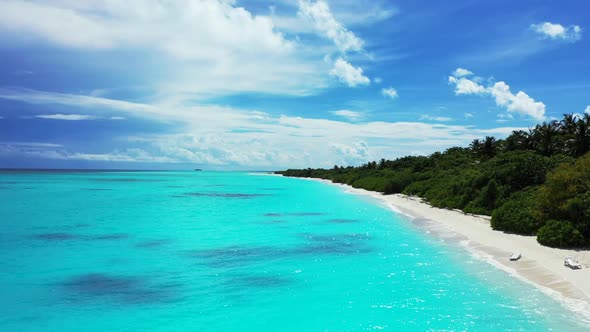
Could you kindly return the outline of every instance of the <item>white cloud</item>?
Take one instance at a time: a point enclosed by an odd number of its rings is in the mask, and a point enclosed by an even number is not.
[[[93,120],[98,119],[97,117],[88,115],[70,114],[46,114],[44,115],[38,115],[34,116],[37,118],[44,119],[58,120],[73,121],[90,120]]]
[[[390,3],[379,1],[373,1],[370,3],[351,0],[327,1],[323,2],[335,4],[329,9],[334,19],[338,21],[342,26],[356,27],[361,26],[369,26],[387,20],[398,13],[397,8]],[[270,15],[276,27],[283,31],[297,35],[315,33],[319,32],[315,25],[310,23],[310,18],[302,14],[298,1],[288,0],[281,0],[280,3],[286,7],[280,8],[273,5],[269,6],[270,11]],[[299,11],[297,16],[288,15],[291,9],[295,9]],[[309,6],[314,4],[305,4]]]
[[[109,91],[95,91],[90,95],[78,95],[22,89],[0,89],[0,98],[42,105],[61,105],[74,108],[79,115],[114,120],[125,116],[111,116],[113,110],[122,115],[182,123],[173,134],[154,135],[147,133],[138,138],[115,138],[121,148],[114,151],[75,151],[71,147],[53,146],[23,146],[12,144],[10,149],[0,149],[57,159],[79,159],[83,160],[208,163],[218,165],[249,165],[265,167],[293,166],[298,167],[316,166],[329,167],[336,163],[356,164],[380,157],[393,158],[410,154],[426,154],[449,146],[467,144],[470,140],[490,134],[502,134],[513,128],[497,128],[484,131],[467,126],[456,126],[418,122],[355,122],[305,118],[211,105],[197,105],[200,98],[238,93],[309,94],[328,85],[327,74],[334,65],[331,74],[350,86],[367,85],[371,82],[361,69],[350,64],[344,56],[334,62],[321,62],[321,57],[329,52],[324,45],[308,47],[277,32],[270,18],[248,12],[232,0],[170,1],[149,0],[113,1],[32,0],[28,1],[6,0],[0,2],[0,42],[10,45],[14,40],[36,46],[44,42],[62,48],[90,50],[105,58],[121,51],[138,56],[133,61],[154,60],[148,67],[158,74],[142,77],[148,91],[155,91],[153,98],[146,97],[137,102],[108,99]],[[333,17],[332,13],[314,7],[318,2],[309,2],[311,19],[322,21],[316,26],[329,39],[326,43],[333,43],[342,53],[362,51],[363,42]],[[183,102],[190,98],[193,103]]]
[[[491,94],[495,99],[497,105],[505,107],[511,112],[515,112],[532,117],[537,120],[543,120],[545,117],[545,111],[546,107],[544,103],[536,101],[522,91],[520,91],[516,94],[514,94],[510,91],[510,87],[504,82],[496,82],[489,90]]]
[[[323,0],[298,0],[299,10],[299,17],[313,24],[315,30],[321,36],[331,40],[338,50],[343,55],[334,62],[330,75],[337,77],[342,82],[346,84],[350,87],[354,87],[360,85],[369,85],[370,79],[363,75],[363,71],[361,67],[355,67],[344,58],[347,52],[359,52],[363,51],[363,40],[359,38],[351,31],[335,18],[327,2]],[[324,57],[326,63],[330,63],[330,53]]]
[[[43,114],[39,115],[36,115],[32,117],[26,116],[20,118],[24,118],[28,119],[33,118],[56,120],[73,121],[96,120],[104,119],[111,120],[125,120],[125,117],[118,116],[104,117],[96,116],[92,115],[72,114]]]
[[[379,77],[375,77],[373,80],[375,83],[380,84],[381,84],[383,80],[381,80],[383,79]]]
[[[350,26],[370,25],[387,20],[397,14],[398,10],[389,2],[385,2],[373,1],[369,3],[352,0],[353,1],[344,1],[340,0],[336,2],[339,5],[333,9],[334,15],[336,17],[345,25]]]
[[[584,112],[587,114],[590,114],[590,105],[588,106],[587,106]]]
[[[470,94],[482,94],[486,92],[486,88],[472,80],[468,79],[464,77],[458,78],[454,76],[449,76],[448,80],[450,84],[455,84],[455,95]]]
[[[321,119],[282,116],[266,118],[265,122],[248,122],[248,127],[259,130],[234,134],[216,132],[195,128],[193,132],[184,134],[142,138],[146,143],[156,147],[158,152],[153,154],[171,157],[184,162],[205,163],[215,165],[252,165],[264,167],[330,167],[335,164],[356,165],[381,157],[393,158],[415,153],[426,154],[455,145],[466,145],[471,140],[488,135],[504,135],[510,129],[500,128],[483,131],[461,126],[452,126],[441,124],[428,124],[420,122],[403,122],[397,123],[377,122],[353,123]]]
[[[367,143],[363,141],[346,144],[342,144],[334,143],[331,145],[332,149],[336,155],[340,159],[335,161],[335,164],[344,165],[358,165],[370,160],[376,159],[371,154],[370,149]]]
[[[317,1],[305,0],[299,0],[299,14],[311,21],[319,32],[326,37],[332,40],[338,49],[343,53],[350,51],[361,51],[363,48],[363,41],[345,27],[338,21],[334,17],[327,3],[322,0]]]
[[[328,65],[322,62],[323,50],[308,47],[295,40],[290,40],[276,29],[271,18],[263,15],[255,15],[230,0],[183,0],[171,1],[149,0],[132,0],[123,2],[110,0],[92,1],[78,1],[66,0],[44,1],[6,0],[0,2],[0,43],[10,46],[16,43],[36,46],[40,43],[48,43],[62,48],[74,50],[82,49],[104,54],[105,58],[114,56],[112,50],[135,54],[134,65],[157,70],[139,70],[146,87],[161,95],[185,96],[192,99],[239,93],[264,93],[294,95],[309,95],[328,86]],[[120,74],[120,68],[105,66],[105,70],[112,70],[114,74]],[[124,61],[118,57],[113,63]]]
[[[546,107],[544,103],[536,101],[524,92],[520,91],[515,94],[510,91],[510,87],[503,81],[497,82],[491,86],[486,87],[470,79],[463,77],[449,76],[448,80],[450,84],[455,85],[455,95],[469,95],[473,94],[480,95],[487,95],[493,97],[497,105],[505,108],[510,112],[515,112],[532,118],[536,120],[541,120],[545,119],[545,115]]]
[[[514,119],[513,115],[509,113],[499,113],[498,115],[497,113],[497,118],[499,118],[495,121],[501,123],[505,122],[509,122],[509,121]]]
[[[562,25],[549,22],[544,22],[539,24],[532,24],[530,28],[542,37],[542,38],[557,39],[573,41],[581,40],[581,28],[577,25],[573,25],[566,27]]]
[[[462,77],[469,76],[474,75],[472,74],[474,73],[469,70],[462,68],[458,68],[453,72],[453,76],[459,78],[457,77]]]
[[[363,75],[363,70],[359,67],[355,67],[345,60],[341,58],[339,58],[335,61],[333,69],[330,72],[331,75],[337,77],[340,81],[344,83],[350,87],[355,87],[361,85],[370,85],[370,79]]]
[[[145,90],[153,91],[158,96],[195,101],[240,93],[261,93],[285,95],[311,95],[330,86],[329,72],[332,64],[321,61],[322,56],[336,48],[342,53],[363,51],[363,41],[335,17],[326,1],[303,0],[285,5],[298,7],[298,14],[291,10],[289,18],[315,26],[315,32],[327,38],[330,48],[308,40],[281,33],[275,24],[274,12],[265,15],[260,12],[252,13],[235,0],[180,0],[176,1],[136,0],[121,2],[111,0],[89,1],[55,0],[0,0],[0,43],[14,46],[14,40],[33,46],[43,43],[74,50],[89,50],[110,57],[117,51],[140,55],[135,57],[134,65],[155,70],[140,70]],[[395,12],[395,8],[382,8],[380,4],[362,5],[351,1],[337,7],[342,20],[365,24],[389,18]],[[113,70],[115,75],[120,74],[120,68],[104,66],[106,70]],[[356,85],[366,84],[367,80],[362,78]],[[358,10],[359,6],[366,9],[361,15]]]
[[[0,142],[0,155],[11,156],[21,156],[61,160],[77,160],[105,162],[139,162],[162,163],[175,163],[180,161],[169,157],[152,155],[141,149],[126,149],[122,151],[116,151],[109,153],[89,153],[71,152],[62,145],[47,143],[32,143],[10,142]]]
[[[156,111],[154,107],[150,105],[112,99],[81,95],[67,94],[48,92],[29,89],[8,89],[0,88],[0,99],[19,101],[25,102],[31,104],[56,104],[79,107],[96,107],[120,110],[134,112],[151,112]]]
[[[453,119],[449,117],[432,116],[428,115],[422,115],[421,117],[420,115],[420,120],[436,121],[441,122],[445,122],[452,121]]]
[[[0,142],[0,151],[4,151],[9,149],[9,147],[30,148],[60,148],[64,146],[60,144],[59,144],[43,142]]]
[[[274,31],[272,21],[267,17],[253,15],[243,8],[234,7],[234,1],[220,0],[202,0],[197,2],[188,0],[167,1],[149,0],[131,0],[124,3],[106,0],[100,1],[73,1],[69,0],[39,1],[6,0],[0,3],[0,24],[6,29],[33,34],[54,43],[69,47],[99,49],[108,49],[126,47],[133,45],[152,47],[175,57],[198,59],[213,56],[223,50],[246,51],[250,48],[266,52],[280,52],[287,51],[293,46],[281,34]]]
[[[475,116],[471,113],[465,113],[464,116],[466,118],[472,118]]]
[[[363,113],[347,110],[338,110],[336,111],[331,111],[330,113],[335,115],[343,117],[354,121],[358,120],[363,117]]]
[[[489,135],[505,136],[512,130],[521,128],[497,128],[482,130],[469,126],[450,125],[442,123],[408,122],[367,122],[343,121],[270,114],[258,111],[215,106],[195,106],[179,104],[161,105],[137,104],[133,106],[122,104],[122,109],[110,109],[138,117],[168,122],[172,119],[184,123],[177,133],[156,135],[147,133],[137,137],[116,137],[118,150],[108,152],[100,151],[78,151],[65,147],[16,147],[8,148],[0,146],[0,152],[57,159],[76,159],[98,161],[125,161],[199,163],[229,168],[248,166],[263,168],[306,167],[331,167],[335,164],[343,165],[358,164],[383,157],[392,158],[413,154],[427,154],[453,146],[468,144],[471,140]],[[51,95],[49,103],[61,102],[66,105],[80,103],[85,106],[78,109],[94,116],[108,118],[102,113],[104,105],[117,106],[117,102],[106,99],[88,99],[84,96],[51,94],[37,91],[32,94],[33,102],[40,103],[38,96]],[[18,100],[27,101],[27,95],[20,95]],[[433,117],[433,122],[447,119]]]
[[[67,151],[60,151],[56,153],[52,152],[53,156],[49,157],[52,159],[73,160],[101,161],[116,162],[143,162],[166,163],[174,163],[179,161],[176,159],[165,156],[159,156],[153,155],[141,149],[126,149],[123,151],[117,151],[110,153],[71,153]]]
[[[398,97],[398,93],[396,89],[392,87],[388,87],[390,88],[383,88],[381,91],[383,96],[390,97],[388,98],[394,99]]]

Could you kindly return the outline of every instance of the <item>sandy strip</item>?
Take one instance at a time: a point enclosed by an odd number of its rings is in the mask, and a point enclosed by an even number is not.
[[[492,230],[489,217],[465,214],[460,211],[435,208],[417,198],[399,194],[395,195],[383,195],[379,193],[337,184],[324,180],[318,180],[327,183],[339,186],[351,193],[370,196],[380,200],[397,213],[404,215],[418,227],[426,230],[433,235],[458,241],[477,257],[488,262],[518,278],[535,286],[545,293],[557,299],[569,308],[582,316],[590,318],[590,250],[567,250],[545,247],[538,244],[535,237],[510,234]],[[567,255],[577,259],[584,267],[580,270],[574,270],[564,267],[564,259]],[[514,252],[522,253],[522,258],[516,262],[509,261],[509,256]]]

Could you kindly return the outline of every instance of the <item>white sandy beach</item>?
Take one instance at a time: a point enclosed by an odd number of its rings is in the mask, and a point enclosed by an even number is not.
[[[346,191],[357,194],[366,195],[379,199],[395,211],[405,215],[415,224],[435,236],[457,240],[478,257],[491,263],[514,276],[532,284],[548,294],[556,298],[581,315],[586,316],[590,314],[590,250],[581,251],[557,249],[542,246],[538,244],[534,236],[525,236],[510,234],[492,230],[489,217],[485,216],[467,215],[462,212],[458,211],[435,208],[417,198],[398,194],[385,196],[379,193],[331,183],[330,181],[320,180],[324,182],[343,187]],[[567,255],[577,259],[584,267],[580,270],[572,270],[564,266],[564,259]],[[522,257],[519,261],[511,262],[508,257],[514,252],[522,253]]]

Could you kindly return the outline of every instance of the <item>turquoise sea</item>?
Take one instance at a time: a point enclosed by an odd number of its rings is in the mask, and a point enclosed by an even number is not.
[[[590,328],[571,320],[572,314],[557,302],[536,289],[473,257],[458,244],[441,241],[370,198],[345,193],[340,188],[313,181],[239,172],[29,172],[3,171],[0,178],[0,331],[380,331],[582,331]]]

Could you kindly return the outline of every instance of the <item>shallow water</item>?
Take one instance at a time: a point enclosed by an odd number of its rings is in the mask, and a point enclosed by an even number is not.
[[[568,320],[572,315],[558,303],[534,288],[473,257],[461,247],[432,237],[372,199],[348,194],[336,187],[305,180],[232,172],[1,172],[0,177],[0,331],[103,331],[108,330],[147,331],[349,331],[384,330],[563,331],[585,330],[589,328]]]

